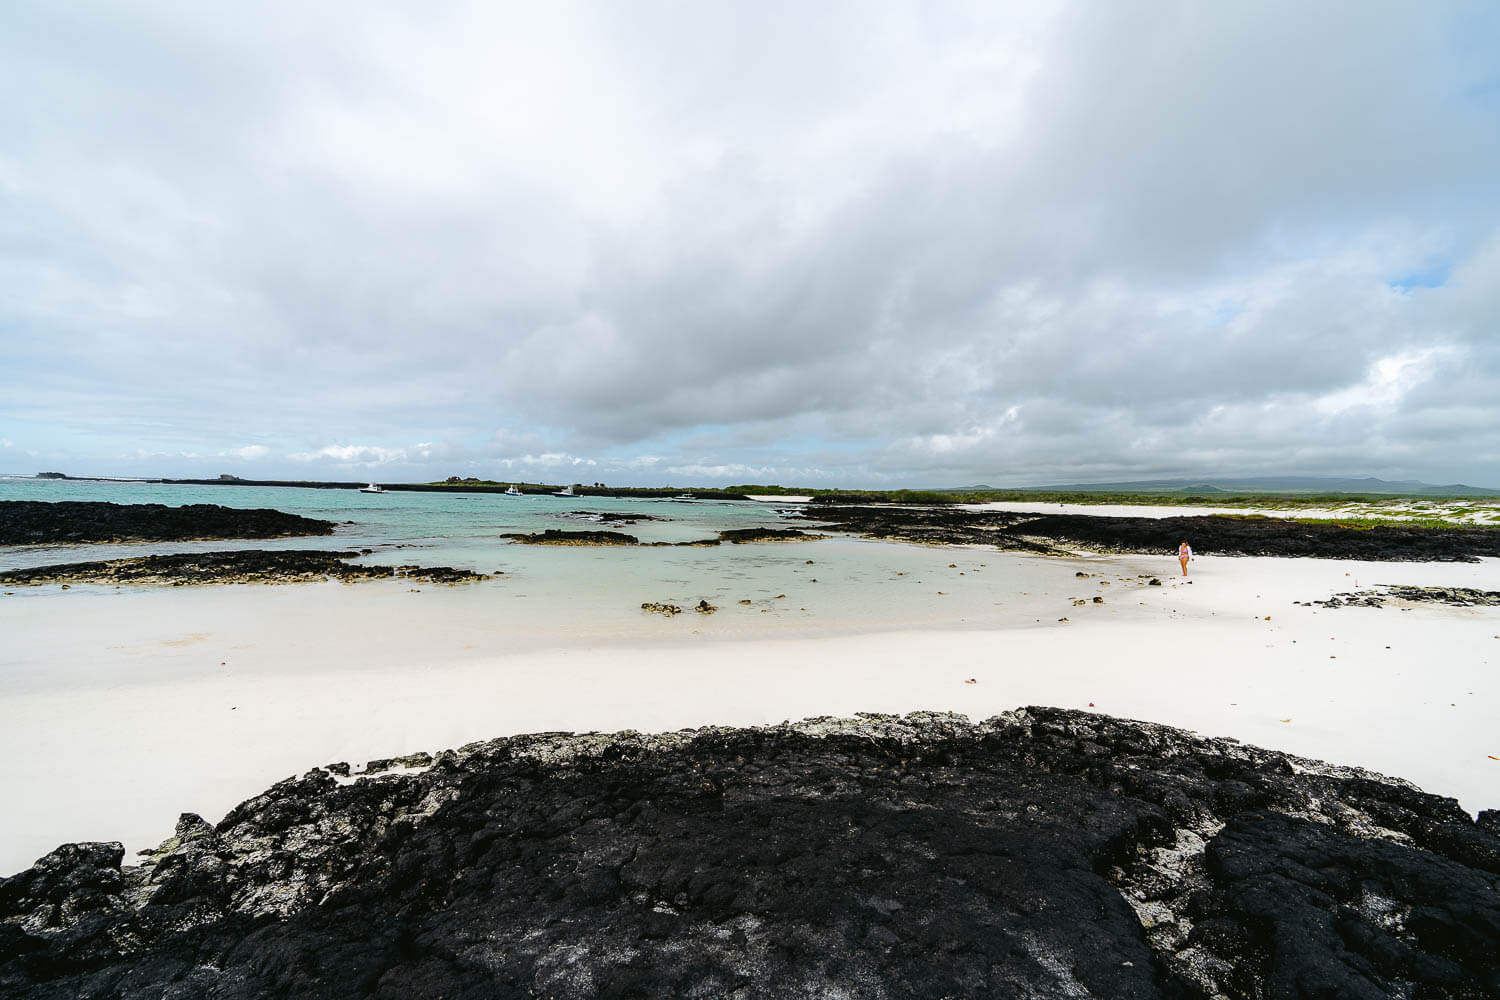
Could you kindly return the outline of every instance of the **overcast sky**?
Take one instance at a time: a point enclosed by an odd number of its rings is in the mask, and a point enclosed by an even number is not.
[[[1421,2],[799,3],[218,3],[8,1],[0,19],[0,472],[413,480],[449,476],[615,484],[1010,485],[1224,474],[1359,474],[1500,486],[1500,5]]]

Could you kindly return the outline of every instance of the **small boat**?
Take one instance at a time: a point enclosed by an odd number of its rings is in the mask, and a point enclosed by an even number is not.
[[[564,487],[561,491],[557,491],[553,493],[554,496],[565,497],[574,497],[578,495],[574,492],[572,485]]]
[[[510,485],[506,491],[504,491],[504,495],[509,496],[520,496],[525,495],[514,485]]]
[[[685,493],[672,498],[672,499],[681,501],[690,500],[694,500],[696,499],[695,495]]]
[[[371,483],[368,485],[360,489],[359,492],[366,493],[384,493],[385,491],[379,484]]]

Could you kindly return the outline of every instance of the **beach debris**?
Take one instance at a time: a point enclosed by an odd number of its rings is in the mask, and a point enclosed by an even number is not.
[[[712,605],[704,599],[700,599],[699,603],[693,609],[700,614],[709,614],[713,613],[717,610],[716,606]]]
[[[1103,604],[1104,602],[1102,596],[1094,596],[1092,599],[1092,603],[1097,604]]]
[[[814,560],[809,559],[805,561],[805,565],[812,565],[814,564]]]
[[[963,682],[970,685],[977,684],[977,678],[969,678]]]
[[[818,582],[817,578],[811,578],[809,582],[814,583]]]
[[[660,613],[667,617],[670,617],[680,613],[682,609],[678,606],[667,603],[653,602],[645,602],[640,605],[643,610],[653,613]]]
[[[742,599],[737,602],[742,605],[749,605],[753,602],[749,599]]]
[[[1071,600],[1072,606],[1083,606],[1088,602],[1084,599],[1080,598],[1075,598]]]
[[[1095,707],[1095,703],[1091,700],[1088,704],[1088,707]]]
[[[1161,579],[1154,577],[1148,581],[1148,586],[1155,586],[1157,587],[1162,586]]]
[[[787,595],[783,593],[782,594],[778,594],[775,599],[782,599],[786,597]]]
[[[1079,571],[1075,573],[1075,578],[1086,578],[1091,575],[1085,572]]]
[[[957,568],[955,563],[950,563],[948,568]]]
[[[1070,620],[1066,617],[1062,617],[1057,620],[1059,622],[1067,622]]]
[[[1288,724],[1292,722],[1292,718],[1286,718],[1284,719],[1280,719],[1279,721],[1284,724]]]

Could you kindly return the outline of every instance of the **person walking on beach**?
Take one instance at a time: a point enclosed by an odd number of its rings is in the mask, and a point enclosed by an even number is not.
[[[1189,561],[1193,556],[1192,550],[1188,542],[1184,540],[1180,544],[1177,555],[1182,569],[1182,576],[1187,577],[1187,566]]]

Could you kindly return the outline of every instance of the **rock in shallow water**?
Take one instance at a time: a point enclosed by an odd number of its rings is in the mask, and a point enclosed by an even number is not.
[[[437,755],[428,771],[340,783],[322,769],[285,781],[237,808],[214,828],[186,816],[162,852],[122,872],[118,845],[69,845],[0,885],[0,994],[46,997],[832,996],[893,997],[1491,996],[1500,984],[1500,838],[1448,801],[1399,782],[1161,727],[1060,710],[1029,709],[975,724],[941,713],[814,720],[764,729],[708,729],[661,735],[543,735],[503,739]]]
[[[398,577],[414,581],[451,584],[489,580],[491,576],[464,569],[404,565],[396,567],[349,562],[360,553],[317,550],[233,550],[134,557],[113,560],[53,565],[0,573],[0,583],[24,586],[61,583],[64,590],[72,583],[168,585],[172,586],[245,583],[266,584],[301,583],[337,579],[347,582]]]

